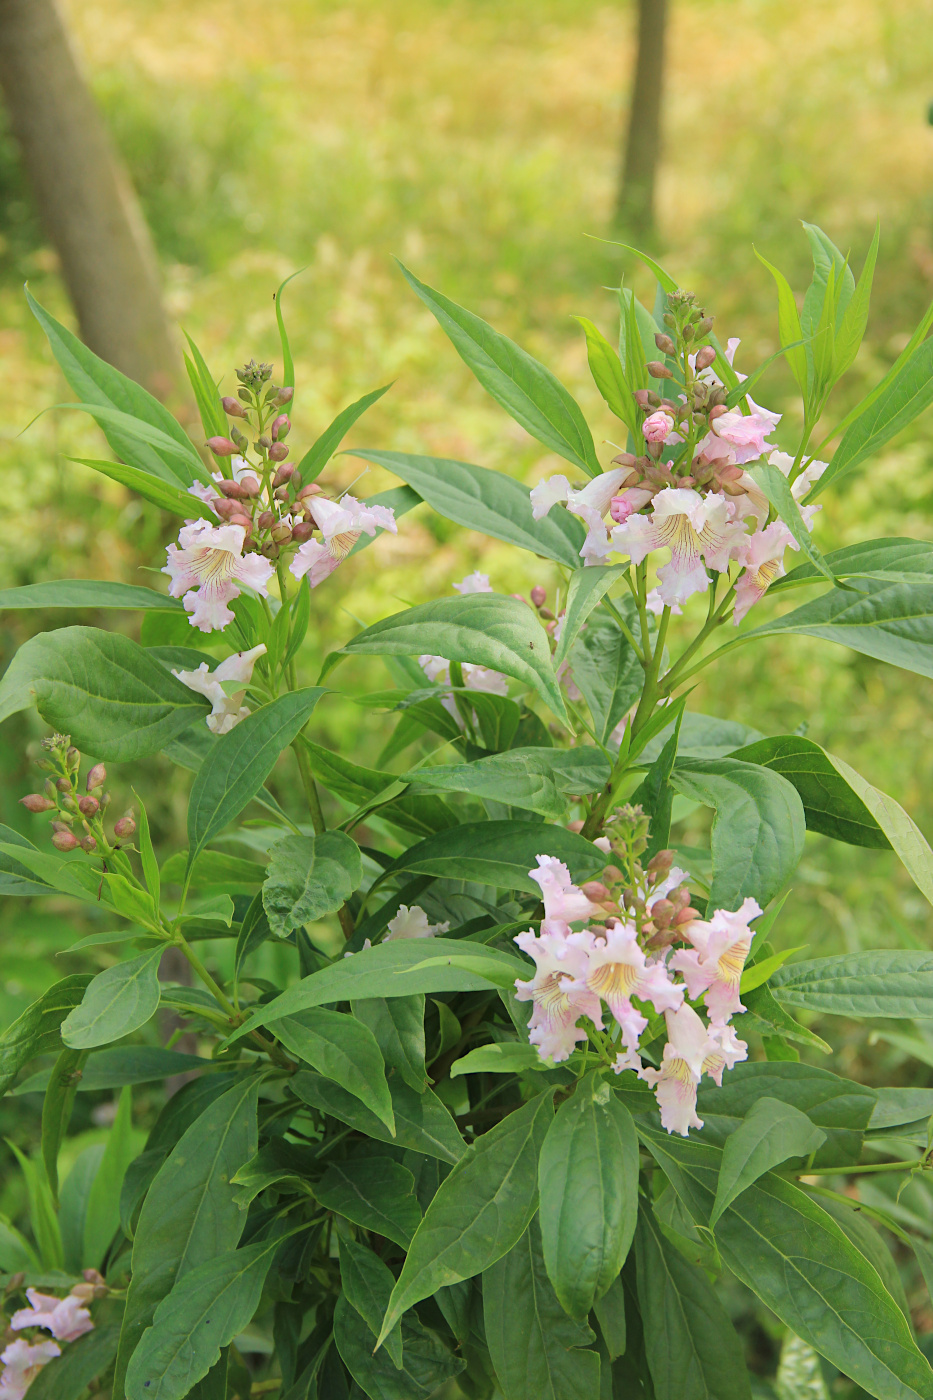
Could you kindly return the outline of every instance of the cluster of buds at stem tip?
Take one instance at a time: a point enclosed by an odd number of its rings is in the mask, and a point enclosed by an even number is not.
[[[81,754],[71,743],[68,735],[55,734],[41,741],[41,747],[48,756],[37,759],[37,766],[51,776],[46,778],[43,793],[31,793],[19,800],[32,814],[51,813],[52,845],[61,852],[66,853],[80,848],[89,854],[98,853],[105,855],[113,848],[104,831],[103,819],[112,797],[103,790],[107,775],[104,763],[95,763],[87,773],[82,792],[79,777]],[[123,840],[136,832],[132,814],[128,812],[114,824],[114,836]]]

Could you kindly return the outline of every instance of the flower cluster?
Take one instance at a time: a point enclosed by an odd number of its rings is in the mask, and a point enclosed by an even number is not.
[[[64,1298],[43,1293],[32,1287],[25,1289],[29,1306],[14,1312],[9,1325],[14,1332],[36,1327],[48,1331],[55,1340],[32,1342],[20,1337],[8,1344],[0,1354],[3,1369],[0,1373],[0,1400],[21,1400],[42,1368],[62,1353],[58,1341],[71,1342],[95,1328],[87,1305],[95,1298],[104,1296],[108,1290],[101,1275],[94,1268],[84,1272],[84,1282],[75,1285]]]
[[[733,617],[737,625],[784,569],[784,550],[800,548],[789,528],[780,520],[770,520],[770,504],[746,466],[766,461],[790,479],[792,496],[799,504],[827,465],[804,457],[798,463],[767,441],[782,418],[744,395],[740,406],[728,407],[726,388],[712,369],[717,351],[707,342],[713,323],[686,292],[671,293],[665,320],[677,340],[661,331],[655,341],[667,360],[649,362],[648,373],[657,380],[672,379],[677,370],[677,398],[662,398],[653,389],[635,392],[644,444],[643,454],[619,453],[610,469],[578,489],[562,474],[545,479],[531,491],[533,515],[539,520],[560,502],[588,526],[580,554],[587,564],[599,564],[617,552],[639,565],[654,550],[669,549],[670,561],[658,568],[658,587],[649,595],[648,606],[658,613],[665,605],[676,612],[689,597],[709,587],[709,570],[734,577],[736,593]],[[809,530],[818,506],[801,506],[801,516]],[[731,365],[739,341],[730,339],[725,356]]]
[[[747,1048],[729,1024],[733,1015],[744,1010],[739,997],[740,980],[751,942],[750,922],[762,912],[755,901],[747,898],[737,912],[717,910],[707,922],[690,905],[685,873],[672,865],[672,852],[662,850],[643,868],[629,859],[629,884],[617,867],[609,866],[606,874],[617,890],[597,881],[577,889],[565,865],[549,855],[537,856],[538,868],[528,873],[540,886],[545,914],[537,934],[531,929],[516,935],[515,942],[537,965],[533,978],[516,982],[517,998],[533,1002],[528,1038],[544,1060],[564,1061],[595,1032],[596,1043],[617,1073],[632,1069],[654,1088],[664,1128],[686,1135],[690,1127],[703,1127],[696,1113],[697,1088],[704,1072],[721,1084],[723,1070],[746,1058]],[[689,1002],[704,1000],[708,1024]],[[658,1067],[644,1062],[643,1055],[657,1059]],[[655,1011],[652,1020],[643,1011],[648,1005]],[[666,1029],[663,1052],[658,1042]]]
[[[269,582],[281,563],[287,563],[291,575],[316,587],[338,567],[363,533],[374,536],[378,527],[396,533],[395,513],[387,507],[361,502],[347,493],[331,500],[315,479],[304,484],[301,472],[287,459],[291,421],[281,409],[293,398],[293,390],[270,384],[272,366],[251,363],[236,372],[240,382],[238,397],[221,400],[228,418],[247,420],[257,435],[251,445],[257,460],[248,458],[249,439],[234,423],[228,436],[208,438],[207,445],[219,463],[229,463],[229,475],[218,469],[212,475],[213,486],[197,483],[188,489],[217,519],[188,520],[179,533],[178,544],[169,545],[164,573],[170,576],[169,594],[182,598],[192,625],[205,632],[224,629],[235,617],[229,606],[245,586],[266,597]]]
[[[43,793],[31,793],[19,800],[32,813],[55,813],[51,820],[52,844],[63,854],[80,848],[89,854],[106,854],[119,847],[107,839],[102,820],[112,798],[104,790],[107,774],[103,763],[94,764],[86,775],[84,791],[80,790],[79,777],[81,754],[71,743],[70,735],[54,734],[40,741],[47,756],[37,760],[37,767],[51,775],[45,781]],[[128,809],[113,825],[113,834],[117,843],[133,836],[136,830],[134,812]]]

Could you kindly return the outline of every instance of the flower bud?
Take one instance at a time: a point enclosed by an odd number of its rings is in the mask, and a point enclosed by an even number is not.
[[[546,589],[540,585],[535,585],[531,590],[530,595],[532,603],[535,607],[540,609],[544,604],[546,600]]]
[[[272,484],[275,489],[289,482],[293,476],[295,471],[295,466],[291,463],[284,463],[277,469]]]
[[[268,451],[272,446],[272,438],[267,432],[263,432],[257,440],[256,447]]]
[[[688,905],[679,912],[675,917],[674,922],[676,926],[682,927],[701,918],[698,911]]]
[[[101,795],[100,802],[100,808],[102,812],[108,808],[112,800],[111,794],[109,792],[105,792]]]
[[[314,523],[310,521],[301,521],[294,526],[292,530],[292,539],[297,543],[303,543],[312,537],[316,527]]]
[[[658,361],[649,361],[646,366],[648,372],[651,377],[657,379],[669,379],[673,378],[672,371],[665,365]]]
[[[660,928],[666,928],[672,920],[676,911],[673,903],[664,897],[655,901],[651,906],[651,920]]]
[[[239,511],[233,514],[229,518],[229,523],[233,525],[238,525],[242,527],[246,536],[251,535],[253,528],[253,523],[252,518],[243,511],[241,506]]]
[[[715,317],[708,316],[700,319],[695,328],[695,333],[697,338],[701,339],[709,335],[712,330]]]
[[[296,498],[298,500],[305,500],[313,496],[321,493],[322,489],[317,482],[311,482],[299,491]]]
[[[646,411],[649,406],[649,391],[642,389],[634,392],[633,396],[638,406]]]
[[[231,428],[231,437],[235,443],[238,449],[242,454],[248,447],[248,437],[234,425]]]
[[[231,456],[236,452],[236,445],[230,438],[218,436],[207,439],[206,445],[214,455],[222,457]]]
[[[289,542],[292,536],[292,527],[284,522],[280,522],[272,527],[271,534],[272,539],[279,545],[283,545]]]
[[[271,527],[276,518],[270,510],[264,510],[258,517],[256,523],[259,529],[263,531]]]
[[[21,804],[25,806],[28,811],[35,813],[40,813],[55,809],[56,803],[39,794],[30,794],[20,799]]]
[[[271,447],[268,454],[271,461],[278,462],[283,461],[287,456],[290,450],[288,445],[280,442],[275,442]]]
[[[287,500],[289,493],[289,489],[287,485],[282,485],[275,489],[273,493],[275,499],[281,502]]]
[[[716,404],[710,409],[709,416],[709,420],[711,423],[729,411],[725,404]]]
[[[291,428],[290,420],[286,414],[281,414],[276,417],[271,426],[271,430],[273,441],[282,441],[288,434]]]
[[[290,386],[286,386],[279,389],[275,397],[275,402],[277,406],[283,406],[291,402],[294,395],[294,388]]]
[[[662,353],[672,356],[676,354],[676,347],[674,341],[666,334],[662,332],[655,333],[654,339],[656,346]]]
[[[234,500],[240,500],[246,498],[247,494],[241,484],[235,481],[227,480],[223,480],[218,483],[218,488],[224,497]]]
[[[241,477],[239,484],[247,498],[254,498],[260,494],[262,488],[261,483],[258,477],[252,474],[248,474]]]
[[[226,415],[236,418],[245,418],[247,415],[241,406],[237,399],[228,396],[221,398],[221,403]]]
[[[237,391],[237,396],[242,402],[249,403],[252,401],[252,393],[244,386]]]
[[[51,779],[46,779],[43,786],[43,791],[46,797],[53,799],[53,806],[57,798],[57,789],[54,783]]]
[[[713,364],[716,358],[716,352],[712,346],[707,345],[700,348],[697,352],[695,366],[698,372],[706,369]]]
[[[239,515],[245,513],[240,501],[234,499],[230,500],[222,498],[217,498],[211,503],[214,510],[218,516],[225,520],[229,521],[235,515]]]
[[[80,751],[73,745],[66,750],[65,759],[68,766],[73,772],[78,769],[80,762]]]
[[[69,831],[65,830],[55,832],[52,837],[52,843],[55,848],[62,852],[68,852],[76,849],[79,844],[78,839]]]
[[[56,781],[56,786],[59,792],[66,793],[70,793],[72,790],[71,784],[68,778],[64,777],[59,777]]]
[[[129,808],[120,819],[116,821],[114,825],[114,832],[116,836],[122,839],[132,836],[136,830],[136,825],[133,810]]]
[[[77,803],[73,794],[68,790],[61,799],[61,808],[70,812],[75,812],[78,810]]]
[[[91,835],[87,833],[78,843],[82,849],[88,853],[93,853],[97,847],[97,840]]]
[[[612,459],[612,463],[615,465],[630,467],[635,467],[636,459],[633,454],[626,452],[622,452]]]
[[[97,799],[93,796],[87,795],[78,799],[78,808],[82,815],[86,817],[93,817],[98,813],[100,805]]]
[[[584,882],[581,888],[582,892],[593,902],[599,903],[610,900],[610,892],[602,882],[595,880]]]
[[[263,556],[271,560],[278,558],[280,552],[279,547],[274,541],[270,539],[261,545],[261,552]]]
[[[661,873],[666,873],[671,867],[675,858],[675,852],[670,849],[666,848],[658,851],[649,861],[647,865],[647,871],[651,874],[656,876]]]

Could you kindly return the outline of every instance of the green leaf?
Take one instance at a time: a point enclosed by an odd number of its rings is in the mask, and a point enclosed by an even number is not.
[[[374,997],[351,1001],[352,1012],[374,1035],[387,1067],[395,1070],[408,1085],[418,1093],[424,1092],[429,1083],[425,1065],[424,994],[396,997]]]
[[[234,983],[239,984],[244,962],[263,943],[273,935],[263,907],[261,890],[252,900],[242,922],[237,938],[234,960]]]
[[[79,457],[66,458],[87,467],[132,490],[159,508],[184,519],[199,518],[215,523],[217,517],[207,503],[183,490],[180,486],[151,475],[145,471],[119,462]],[[179,600],[172,600],[165,594],[163,601],[165,607],[182,606]]]
[[[348,431],[367,409],[388,391],[392,385],[388,384],[365,395],[341,411],[333,421],[315,441],[299,462],[297,468],[305,484],[315,480],[339,446]]]
[[[764,739],[736,750],[732,756],[744,762],[759,764],[781,774],[796,788],[803,805],[807,829],[846,843],[871,848],[890,848],[889,841],[866,805],[842,776],[833,759],[813,741],[797,735],[782,735]]]
[[[64,1262],[63,1241],[51,1191],[43,1170],[34,1162],[25,1156],[13,1142],[7,1139],[7,1144],[16,1158],[25,1181],[28,1203],[28,1217],[33,1236],[37,1244],[41,1263],[46,1270],[62,1270]]]
[[[174,452],[170,455],[128,433],[125,426],[100,414],[98,421],[114,453],[126,462],[165,480],[174,481],[181,474],[184,486],[208,477],[194,447],[173,415],[147,391],[94,354],[35,300],[27,288],[26,298],[31,310],[47,335],[53,353],[71,389],[87,404],[113,410],[155,430],[172,444]]]
[[[63,1021],[80,1003],[92,978],[86,974],[74,974],[59,981],[45,992],[22,1013],[0,1037],[0,1094],[4,1094],[20,1070],[37,1055],[60,1051],[62,1047],[60,1028]]]
[[[394,1116],[381,1053],[373,1035],[363,1024],[351,1016],[315,1007],[274,1021],[274,1033],[293,1054],[357,1098],[383,1122],[391,1133],[394,1129]]]
[[[17,651],[0,683],[0,720],[35,703],[41,716],[52,729],[71,734],[75,746],[104,759],[119,762],[134,760],[156,752],[208,712],[206,702],[181,683],[146,650],[122,634],[84,627],[68,627],[34,636]]]
[[[542,748],[519,748],[466,763],[413,769],[402,778],[418,788],[439,791],[459,791],[538,813],[558,820],[566,810],[573,794],[593,792],[601,788],[609,778],[610,764],[601,751],[591,747],[582,746],[570,749]]]
[[[455,939],[433,938],[429,940],[395,940],[364,950],[342,959],[306,977],[270,1002],[255,1010],[252,1017],[230,1037],[232,1041],[253,1030],[310,1008],[354,998],[408,996],[414,993],[487,989],[527,974],[529,964],[518,956]],[[462,958],[466,953],[471,960],[471,970],[464,971],[454,962],[442,966],[445,960]],[[424,970],[420,965],[434,956],[442,961]]]
[[[840,1226],[848,1238],[880,1276],[887,1290],[911,1325],[912,1319],[897,1265],[879,1232],[870,1222],[858,1201],[831,1197],[819,1192],[819,1204]]]
[[[606,856],[584,838],[557,826],[523,821],[489,821],[464,824],[416,843],[396,858],[386,873],[429,874],[441,878],[458,879],[534,893],[539,889],[527,872],[535,867],[537,854],[550,854],[567,864],[574,882],[579,884],[596,876],[605,866]]]
[[[851,1017],[917,1019],[933,1020],[933,955],[921,952],[879,950],[804,961],[786,966],[774,975],[769,985],[772,993],[781,1004]]]
[[[144,803],[134,788],[133,794],[137,804],[139,816],[139,851],[145,882],[154,906],[154,910],[157,914],[160,905],[161,891],[161,882],[159,868],[152,842],[148,818]]]
[[[193,784],[188,807],[188,861],[192,864],[208,841],[226,827],[259,792],[283,749],[293,741],[310,716],[323,691],[319,688],[307,688],[284,694],[253,712],[212,747],[197,773]]]
[[[33,878],[36,873],[15,857],[14,849],[19,846],[28,857],[39,854],[37,848],[21,834],[0,823],[0,894],[17,897],[23,897],[46,893],[49,887],[41,877]]]
[[[772,274],[776,282],[778,293],[778,310],[780,339],[783,349],[804,339],[801,323],[792,291],[786,279],[782,273],[755,250],[759,260]],[[807,395],[807,357],[803,346],[796,349],[786,349],[786,358],[798,387],[803,395]]]
[[[481,664],[515,678],[535,691],[561,720],[567,718],[551,658],[547,635],[529,606],[513,598],[491,593],[444,598],[421,604],[381,620],[357,635],[335,655],[415,656],[426,652],[452,660]]]
[[[577,518],[564,511],[554,511],[540,520],[533,519],[529,488],[505,474],[456,460],[368,449],[355,449],[350,454],[384,467],[406,482],[439,514],[467,528],[514,545],[576,570],[581,568],[580,550],[586,531]]]
[[[132,1099],[129,1087],[124,1087],[119,1098],[117,1112],[107,1138],[103,1156],[88,1195],[83,1227],[82,1259],[86,1267],[100,1268],[114,1235],[120,1224],[119,1203],[123,1180],[130,1162],[136,1155],[132,1129]]]
[[[731,758],[715,760],[678,759],[669,780],[677,792],[715,809],[712,831],[713,882],[710,894],[710,908],[736,909],[744,897],[752,896],[764,907],[788,883],[800,859],[805,835],[805,817],[801,800],[791,783],[774,771]]]
[[[257,1154],[257,1102],[260,1079],[252,1075],[209,1103],[179,1139],[154,1178],[143,1203],[135,1233],[131,1273],[114,1382],[114,1395],[121,1395],[128,1364],[159,1303],[171,1292],[176,1282],[197,1267],[236,1247],[247,1218],[239,1206],[231,1179],[238,1167]]]
[[[263,887],[263,906],[273,934],[280,937],[341,908],[362,880],[362,866],[359,846],[343,832],[332,831],[314,836],[287,836],[271,847],[267,878]]]
[[[144,1025],[154,1014],[159,1005],[160,993],[157,969],[165,948],[161,944],[126,962],[117,964],[96,975],[87,988],[80,1006],[75,1008],[62,1023],[61,1034],[65,1045],[77,1049],[87,1049],[112,1042]]]
[[[450,1164],[458,1162],[464,1151],[464,1144],[449,1111],[431,1090],[419,1094],[394,1077],[389,1083],[395,1126],[394,1135],[381,1120],[343,1087],[311,1071],[302,1070],[293,1076],[289,1086],[302,1101],[373,1139],[411,1150]]]
[[[189,1055],[155,1046],[122,1046],[92,1052],[85,1063],[77,1086],[78,1092],[97,1092],[135,1084],[158,1081],[174,1075],[210,1068],[211,1062],[196,1055]],[[18,1084],[14,1092],[18,1094],[44,1091],[52,1071],[44,1069]],[[91,981],[90,976],[85,976],[83,982]]]
[[[294,364],[284,320],[282,309],[282,295],[289,282],[299,275],[305,269],[300,269],[283,280],[274,296],[276,319],[279,332],[283,359],[282,386],[289,387],[294,387],[295,381]]]
[[[574,681],[583,695],[589,708],[598,740],[604,744],[608,743],[613,732],[632,705],[641,695],[645,681],[644,672],[635,652],[617,625],[609,619],[600,617],[598,624],[592,623],[578,640],[569,657]]]
[[[903,583],[922,582],[933,577],[933,545],[927,542],[907,538],[892,537],[862,542],[836,550],[824,557],[836,578],[874,578]],[[784,591],[788,588],[819,580],[819,574],[812,564],[803,563],[773,583],[770,589]]]
[[[638,1228],[635,1236],[638,1298],[644,1329],[646,1356],[656,1400],[751,1400],[751,1389],[741,1344],[730,1320],[703,1270],[689,1262],[664,1236],[647,1203],[638,1213]]]
[[[880,239],[880,223],[878,223],[861,273],[851,298],[844,310],[837,328],[835,344],[835,371],[837,379],[842,377],[853,363],[863,340],[868,318],[873,278]]]
[[[643,782],[633,796],[633,803],[641,806],[650,819],[650,830],[645,856],[649,860],[659,851],[669,846],[674,793],[671,783],[671,776],[678,749],[684,715],[682,709],[676,719],[670,736],[653,762]]]
[[[624,422],[634,436],[638,431],[638,409],[627,381],[617,352],[594,324],[584,316],[574,316],[584,331],[590,372],[599,391],[611,411]]]
[[[552,373],[508,338],[497,332],[484,321],[421,282],[400,263],[405,278],[438,321],[464,361],[491,396],[532,436],[556,453],[593,476],[600,475],[601,470],[589,428],[579,406]]]
[[[184,332],[192,357],[185,356],[186,367],[201,419],[205,437],[227,436],[229,431],[228,422],[215,381],[201,352],[190,335]]]
[[[569,1317],[559,1303],[546,1273],[537,1219],[533,1220],[518,1242],[483,1274],[483,1301],[486,1338],[504,1400],[595,1400],[600,1394],[600,1358],[589,1346],[596,1339],[590,1327]]]
[[[598,1298],[604,1295],[622,1268],[632,1242],[638,1210],[639,1152],[632,1116],[606,1084],[590,1080],[561,1105],[547,1131],[539,1157],[540,1220],[546,1269],[562,1306],[572,1316],[583,1321]]]
[[[281,1244],[278,1237],[212,1257],[177,1280],[170,1294],[161,1301],[128,1366],[125,1387],[127,1400],[181,1400],[218,1360],[221,1350],[245,1329],[258,1308],[263,1285],[275,1253]]]
[[[194,863],[190,886],[196,889],[220,887],[231,893],[252,893],[265,879],[266,865],[216,850],[203,850]],[[170,856],[163,864],[161,871],[161,881],[167,884],[183,885],[188,863],[186,851],[179,851]]]
[[[532,1219],[537,1206],[537,1158],[552,1115],[552,1091],[548,1091],[513,1112],[472,1144],[439,1188],[415,1234],[385,1316],[379,1338],[380,1344],[408,1308],[442,1288],[486,1270],[515,1245]]]
[[[106,608],[111,609],[150,609],[183,611],[180,601],[143,587],[112,582],[81,579],[48,581],[17,588],[0,590],[0,609]]]
[[[41,1131],[41,1147],[46,1176],[54,1203],[58,1205],[58,1158],[60,1149],[70,1121],[76,1090],[86,1056],[86,1052],[64,1048],[59,1056],[52,1070],[43,1101]]]
[[[788,479],[779,467],[767,462],[762,462],[757,465],[749,465],[747,470],[779,517],[820,575],[835,584],[833,572],[824,557],[813,541],[811,534],[803,519],[798,505],[792,493]]]
[[[557,669],[568,656],[587,619],[616,581],[628,571],[626,566],[608,565],[603,567],[579,569],[571,576],[558,645],[554,657],[554,664]]]
[[[423,1326],[414,1313],[401,1323],[402,1365],[400,1370],[386,1351],[374,1351],[375,1333],[361,1317],[346,1298],[339,1298],[334,1317],[334,1338],[338,1352],[359,1387],[355,1394],[365,1394],[379,1400],[425,1400],[437,1394],[438,1388],[464,1368],[464,1361],[450,1353],[436,1333]]]
[[[36,1400],[78,1400],[91,1383],[106,1375],[115,1355],[119,1337],[119,1324],[96,1324],[93,1331],[85,1334],[68,1344],[53,1365],[43,1367],[29,1386]]]
[[[933,850],[913,820],[895,800],[872,786],[844,761],[832,754],[825,755],[859,800],[863,802],[871,816],[875,820],[911,877],[929,902],[933,903]]]
[[[311,1189],[308,1179],[316,1167],[314,1150],[299,1147],[281,1137],[271,1137],[254,1157],[240,1167],[231,1179],[238,1188],[237,1200],[244,1211],[259,1194],[274,1184],[282,1191],[296,1192],[310,1199]]]
[[[814,1125],[804,1113],[790,1104],[764,1096],[754,1103],[740,1126],[726,1141],[710,1225],[714,1226],[727,1207],[754,1181],[776,1166],[794,1157],[808,1157],[826,1140],[826,1134]]]
[[[868,458],[876,455],[879,449],[918,417],[933,401],[933,339],[921,343],[885,391],[846,429],[826,471],[807,497],[808,502]]]
[[[367,1157],[332,1164],[314,1186],[314,1194],[323,1207],[343,1216],[362,1228],[392,1240],[406,1249],[422,1218],[421,1209],[414,1194],[415,1178],[405,1167],[389,1158],[381,1157]],[[376,1331],[382,1316],[381,1312],[376,1322]]]
[[[373,1252],[346,1236],[340,1235],[340,1264],[341,1282],[345,1298],[361,1317],[372,1334],[374,1344],[394,1283],[394,1277],[386,1264]],[[397,1369],[401,1368],[403,1360],[401,1323],[385,1341],[385,1349]]]
[[[534,1046],[520,1042],[506,1042],[480,1046],[454,1062],[450,1071],[451,1078],[473,1073],[522,1073],[546,1068]]]
[[[881,1087],[875,1090],[877,1100],[869,1125],[872,1130],[880,1130],[885,1128],[928,1118],[933,1114],[933,1090],[927,1089]]]
[[[386,792],[398,782],[397,775],[359,765],[314,743],[303,736],[301,742],[310,755],[315,778],[330,791],[359,808],[379,809],[380,815],[393,825],[420,837],[457,825],[457,816],[440,798],[415,797],[405,794],[388,800]]]

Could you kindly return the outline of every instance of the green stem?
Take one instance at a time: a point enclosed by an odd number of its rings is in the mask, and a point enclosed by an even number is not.
[[[704,626],[665,675],[661,682],[664,693],[670,693],[674,686],[681,683],[685,679],[681,668],[693,657],[710,635],[724,620],[724,615],[735,598],[735,585],[731,585],[717,608],[709,615]],[[689,675],[701,667],[696,667],[685,674]],[[707,664],[710,658],[706,658],[702,664]]]
[[[612,600],[607,597],[604,600],[604,604],[615,620],[620,629],[635,652],[641,665],[645,665],[645,656],[642,649],[620,611]]]
[[[302,782],[308,802],[312,821],[316,835],[322,835],[327,829],[309,757],[299,735],[292,745],[295,752]],[[354,931],[354,921],[349,907],[345,904],[338,910],[338,917],[345,939],[350,939]]]
[[[850,1167],[840,1167],[813,1171],[809,1170],[795,1174],[801,1177],[810,1175],[823,1176],[847,1176],[855,1174],[863,1174],[899,1171],[930,1170],[921,1160],[913,1160],[873,1165],[861,1165]]]
[[[175,946],[178,946],[195,972],[227,1015],[235,1019],[237,1015],[236,1009],[180,932],[176,932],[172,940]]]

